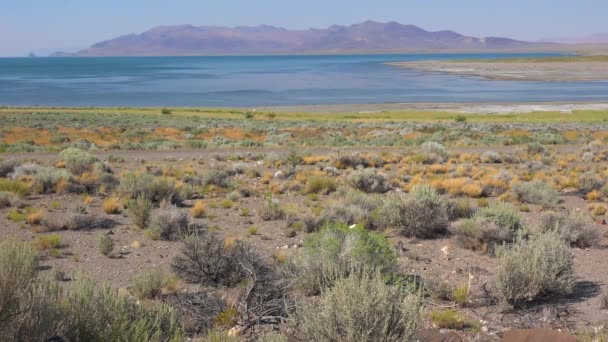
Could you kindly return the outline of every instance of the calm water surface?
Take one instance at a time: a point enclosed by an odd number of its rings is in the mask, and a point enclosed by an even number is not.
[[[388,66],[383,63],[394,61],[445,59],[503,58],[517,56],[545,56],[550,54],[409,54],[405,55],[259,56],[219,57],[138,57],[116,58],[0,58],[0,105],[96,106],[248,106],[411,102],[519,102],[542,101],[608,100],[608,82],[551,82],[497,81],[451,75],[434,74]]]

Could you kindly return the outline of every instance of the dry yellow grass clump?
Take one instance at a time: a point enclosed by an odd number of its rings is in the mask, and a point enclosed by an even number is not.
[[[26,222],[29,224],[33,225],[40,224],[44,215],[43,214],[42,210],[38,209],[34,209],[28,213],[26,218]]]
[[[120,202],[119,198],[115,197],[111,197],[106,199],[103,203],[103,211],[107,214],[116,214],[120,213]]]
[[[594,190],[586,194],[587,200],[592,201],[599,201],[601,198],[602,197],[600,192],[598,190]]]
[[[199,200],[197,200],[194,205],[191,209],[191,213],[192,217],[197,218],[203,218],[206,214],[206,207],[203,201]]]

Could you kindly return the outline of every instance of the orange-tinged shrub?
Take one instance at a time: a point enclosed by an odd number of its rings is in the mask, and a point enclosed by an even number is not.
[[[108,214],[116,214],[120,213],[120,209],[121,207],[119,198],[115,197],[111,197],[104,200],[104,201],[102,206],[105,213]]]
[[[89,205],[93,202],[94,198],[92,196],[88,194],[83,196],[83,202],[85,205]]]
[[[303,157],[303,164],[308,165],[314,165],[321,162],[327,162],[331,159],[327,156],[323,156],[319,155],[319,156],[314,155],[310,155],[312,156],[307,156]]]
[[[448,165],[434,164],[435,165],[431,165],[427,168],[427,172],[433,174],[444,174],[448,172],[449,168],[449,166]]]
[[[42,221],[43,215],[43,214],[42,210],[38,209],[34,209],[27,214],[26,221],[29,224],[34,225],[38,224]]]
[[[194,218],[201,218],[205,216],[206,214],[206,207],[203,201],[199,200],[197,200],[194,205],[191,209],[191,213]]]
[[[594,190],[590,192],[586,195],[587,200],[593,201],[597,201],[601,199],[601,194],[598,190]]]

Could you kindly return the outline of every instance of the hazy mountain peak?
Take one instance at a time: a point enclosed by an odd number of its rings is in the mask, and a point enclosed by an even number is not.
[[[483,50],[491,48],[496,50],[529,47],[533,44],[506,38],[489,38],[483,39],[465,36],[450,30],[431,32],[414,25],[405,25],[394,21],[386,23],[369,20],[348,26],[334,25],[324,29],[293,30],[267,25],[233,27],[181,25],[154,27],[140,34],[129,34],[94,44],[89,48],[73,54],[79,56],[123,56],[146,55],[186,55],[231,54],[298,53],[321,52],[356,52],[435,50]]]

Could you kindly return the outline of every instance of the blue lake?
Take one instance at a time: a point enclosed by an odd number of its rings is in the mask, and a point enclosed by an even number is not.
[[[0,58],[0,105],[89,106],[187,106],[228,107],[282,105],[423,102],[521,102],[544,101],[589,101],[608,100],[608,82],[554,82],[498,81],[473,77],[428,73],[385,65],[384,62],[447,59],[504,58],[518,56],[547,56],[552,54],[393,54],[389,55],[317,55],[295,56],[165,57],[86,58]]]

